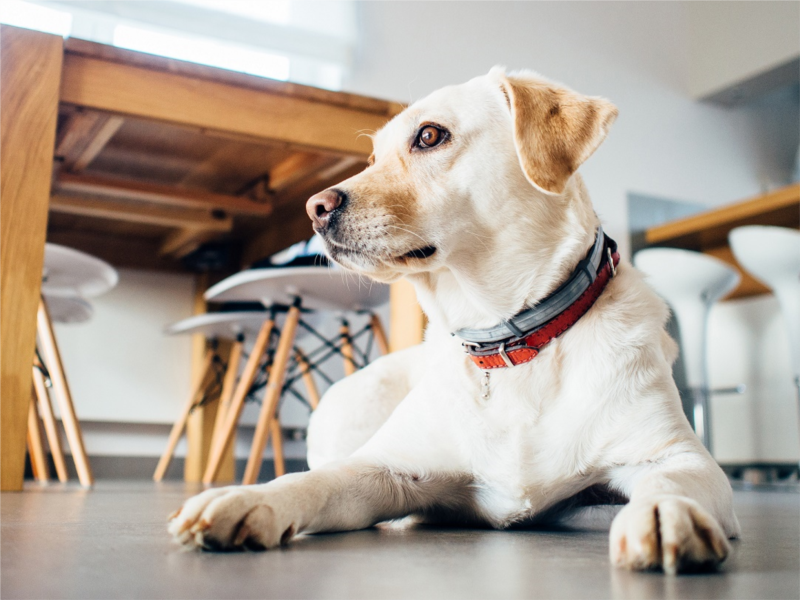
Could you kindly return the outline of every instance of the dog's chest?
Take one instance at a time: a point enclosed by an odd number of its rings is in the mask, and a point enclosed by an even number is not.
[[[540,382],[522,387],[493,375],[489,379],[501,380],[490,386],[489,399],[474,404],[470,413],[469,450],[471,469],[481,484],[480,505],[492,521],[500,522],[529,518],[585,487],[587,480],[583,462],[573,443],[576,421],[564,405],[570,400],[563,397],[564,392],[553,378],[553,374],[542,371]]]

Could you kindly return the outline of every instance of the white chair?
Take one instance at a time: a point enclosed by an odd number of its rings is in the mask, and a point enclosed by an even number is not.
[[[168,326],[164,331],[169,335],[186,335],[203,334],[209,342],[202,368],[184,407],[170,434],[167,447],[158,464],[153,479],[158,482],[162,480],[170,463],[178,442],[186,426],[190,414],[196,405],[198,396],[203,390],[204,380],[222,364],[224,368],[218,406],[212,435],[211,448],[222,433],[226,415],[229,409],[239,374],[246,336],[255,337],[267,321],[273,323],[275,315],[267,311],[255,311],[249,310],[200,314],[179,321]],[[315,383],[302,355],[296,349],[296,358],[302,369],[302,378],[305,384],[309,403],[315,409],[320,399]],[[285,470],[278,420],[273,420],[271,427],[275,457],[275,471],[283,474]],[[217,345],[220,340],[232,342],[226,363],[222,363],[217,353]],[[229,439],[224,452],[228,452],[233,440]]]
[[[244,485],[255,483],[263,460],[263,453],[276,417],[276,411],[301,319],[301,310],[367,311],[389,300],[388,286],[371,282],[338,267],[295,267],[254,269],[238,273],[215,285],[206,292],[205,297],[208,302],[261,302],[265,307],[288,306],[286,316],[272,363],[252,446],[243,480]],[[262,356],[267,348],[274,323],[265,322],[256,339],[250,356],[231,400],[220,435],[216,438],[210,450],[208,463],[203,479],[204,483],[214,482],[226,447],[234,433],[245,398],[251,385]],[[349,333],[344,322],[340,334],[341,343],[340,352],[345,358],[345,373],[353,372],[354,364]],[[373,314],[371,327],[381,351],[386,352],[386,338],[378,317]]]
[[[779,303],[784,317],[790,344],[794,380],[800,402],[800,231],[781,227],[752,225],[736,228],[729,233],[730,246],[737,260],[743,268],[773,291]]]
[[[93,309],[85,298],[98,296],[107,292],[118,283],[117,271],[107,263],[88,254],[62,246],[48,243],[45,247],[44,265],[41,290],[42,300],[39,306],[37,322],[37,359],[33,367],[33,381],[38,403],[38,407],[45,429],[59,480],[66,481],[67,475],[60,439],[45,380],[45,373],[49,376],[53,394],[59,406],[62,421],[81,484],[87,487],[93,485],[93,477],[86,454],[82,436],[52,325],[53,322],[83,322],[91,317]],[[29,443],[35,474],[39,480],[47,480],[47,464],[42,461],[43,453],[40,449],[41,437],[38,433],[37,403],[32,402],[29,414]]]
[[[707,320],[710,307],[738,286],[740,277],[737,271],[720,260],[701,253],[671,248],[650,248],[638,252],[634,258],[634,265],[647,276],[647,281],[671,307],[679,326],[681,353],[686,374],[686,382],[693,399],[693,423],[695,431],[707,449],[711,452],[712,442],[710,425],[708,377],[706,356],[707,346]]]

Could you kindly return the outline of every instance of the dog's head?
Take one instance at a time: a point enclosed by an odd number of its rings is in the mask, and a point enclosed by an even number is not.
[[[481,255],[497,256],[496,247],[524,222],[530,235],[552,236],[553,228],[558,228],[571,194],[572,175],[602,142],[618,111],[604,99],[584,96],[528,72],[508,74],[499,67],[462,85],[446,87],[407,108],[374,136],[374,150],[369,167],[357,175],[308,199],[307,209],[315,230],[324,238],[330,257],[344,266],[387,282],[404,275],[455,267],[461,261],[481,262]]]

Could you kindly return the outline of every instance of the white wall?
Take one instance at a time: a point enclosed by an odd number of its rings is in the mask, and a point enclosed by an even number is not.
[[[684,3],[676,2],[366,2],[359,5],[362,37],[355,68],[344,90],[407,102],[417,99],[439,87],[460,82],[488,71],[494,64],[534,69],[583,93],[606,96],[620,108],[620,115],[605,143],[581,170],[608,232],[627,248],[625,199],[628,191],[717,205],[752,196],[761,190],[761,174],[770,158],[754,141],[760,137],[759,120],[747,111],[732,110],[695,102],[687,93],[690,60]]]
[[[776,2],[750,1],[728,2],[699,2],[687,2],[689,42],[693,59],[690,64],[689,89],[694,97],[702,98],[784,64],[800,55],[800,3],[793,1]]]

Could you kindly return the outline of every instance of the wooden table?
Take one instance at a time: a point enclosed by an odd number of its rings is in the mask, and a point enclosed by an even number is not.
[[[229,259],[219,278],[312,234],[304,206],[307,197],[362,170],[371,151],[371,139],[359,133],[375,131],[403,108],[398,104],[256,77],[2,25],[0,32],[2,47],[2,189],[2,300],[0,310],[2,345],[0,422],[2,490],[18,490],[22,487],[30,381],[45,239],[82,250],[120,267],[184,271],[183,260],[205,243],[214,242]],[[211,282],[200,279],[198,297]]]
[[[747,225],[770,225],[794,228],[800,227],[800,184],[793,184],[775,191],[737,203],[727,205],[648,229],[645,234],[645,239],[648,245],[681,248],[703,252],[716,257],[737,268],[742,276],[741,284],[727,298],[739,298],[769,293],[769,289],[753,278],[739,266],[728,244],[728,232],[737,227]]]

